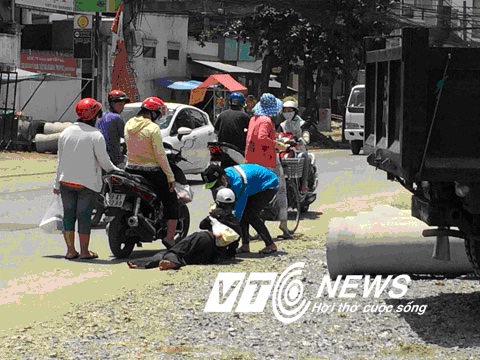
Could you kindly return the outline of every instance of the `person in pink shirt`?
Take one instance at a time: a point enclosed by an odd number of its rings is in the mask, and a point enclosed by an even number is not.
[[[277,219],[281,222],[279,227],[283,234],[277,237],[287,239],[292,237],[287,227],[287,217],[288,219],[287,207],[286,184],[282,166],[278,158],[276,151],[277,149],[281,151],[286,149],[286,145],[280,142],[276,141],[276,132],[275,125],[272,119],[276,117],[282,109],[283,105],[282,101],[269,93],[264,93],[252,110],[254,115],[250,120],[247,134],[247,138],[245,152],[245,162],[258,164],[266,167],[275,172],[279,179],[279,185],[276,202],[279,211]]]

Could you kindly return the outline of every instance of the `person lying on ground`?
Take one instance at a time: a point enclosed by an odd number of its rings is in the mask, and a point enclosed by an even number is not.
[[[206,231],[199,231],[195,232],[181,240],[171,248],[164,253],[159,253],[149,258],[137,259],[127,263],[130,268],[154,268],[158,267],[162,270],[177,269],[183,266],[197,264],[216,264],[222,259],[229,259],[234,258],[239,242],[241,230],[239,220],[233,213],[233,208],[235,201],[235,195],[231,189],[224,188],[218,191],[216,198],[216,204],[205,219],[201,221],[199,227]]]

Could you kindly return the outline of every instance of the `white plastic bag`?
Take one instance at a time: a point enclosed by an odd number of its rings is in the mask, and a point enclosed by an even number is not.
[[[185,204],[191,202],[193,199],[193,191],[190,185],[184,185],[177,182],[175,182],[175,188],[177,195],[177,197],[180,203]]]
[[[212,231],[215,238],[216,245],[220,247],[224,247],[238,240],[240,236],[235,230],[217,220],[217,219],[210,216],[210,220],[212,224]]]
[[[63,207],[61,197],[59,194],[54,194],[48,207],[39,225],[40,228],[47,233],[61,233],[63,227],[62,223],[63,217]]]

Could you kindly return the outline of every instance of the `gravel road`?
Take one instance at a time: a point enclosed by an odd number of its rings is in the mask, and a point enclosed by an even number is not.
[[[307,358],[328,359],[480,359],[480,334],[477,330],[476,320],[480,320],[479,312],[478,281],[468,276],[453,279],[428,277],[412,277],[405,296],[399,299],[390,298],[387,291],[395,289],[388,285],[379,298],[362,296],[364,280],[358,281],[359,287],[348,291],[356,297],[345,299],[324,295],[316,298],[322,279],[329,278],[321,239],[306,237],[279,243],[281,250],[276,256],[260,258],[255,253],[239,259],[234,263],[211,266],[190,266],[178,271],[158,272],[158,282],[152,283],[141,289],[127,291],[119,297],[100,303],[86,303],[67,312],[61,320],[33,323],[29,326],[0,334],[0,359],[34,359],[57,358],[66,359],[201,358],[224,359],[303,359]],[[300,262],[305,264],[300,277],[305,290],[303,297],[314,303],[300,319],[290,324],[281,323],[273,313],[270,300],[262,313],[207,313],[203,311],[218,272],[282,272],[289,266]],[[132,276],[141,276],[143,271],[159,271],[155,270],[132,270]]]

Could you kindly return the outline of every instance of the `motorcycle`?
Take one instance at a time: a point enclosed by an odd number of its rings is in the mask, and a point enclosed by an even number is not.
[[[317,187],[318,183],[317,169],[315,163],[315,155],[309,152],[308,153],[308,159],[305,160],[309,162],[308,180],[307,185],[308,190],[303,192],[301,191],[301,182],[298,181],[299,192],[300,196],[300,211],[303,213],[308,211],[309,207],[316,199],[316,195],[315,191]],[[297,158],[301,154],[305,153],[301,151],[302,145],[301,140],[295,139],[291,133],[284,133],[282,132],[277,135],[279,140],[288,145],[287,149],[279,153],[280,158]]]
[[[231,144],[223,142],[208,142],[207,144],[210,154],[210,164],[215,164],[220,166],[223,168],[236,165],[245,163],[244,154],[242,150]]]
[[[167,232],[167,221],[163,216],[163,205],[159,200],[152,188],[152,184],[140,175],[136,175],[117,171],[108,174],[103,177],[104,184],[105,215],[112,218],[107,227],[107,232],[110,249],[116,258],[125,258],[129,256],[136,245],[140,247],[142,242],[151,242],[165,237]],[[177,194],[179,198],[179,217],[175,238],[176,242],[187,236],[190,224],[190,213],[186,204],[192,201],[193,194],[183,172],[177,165],[180,161],[189,161],[182,156],[181,151],[184,146],[179,150],[174,149],[170,144],[164,142],[164,146],[170,166],[175,176]],[[188,133],[186,128],[179,128],[179,139]]]

